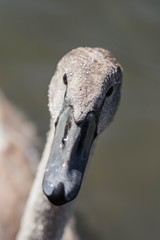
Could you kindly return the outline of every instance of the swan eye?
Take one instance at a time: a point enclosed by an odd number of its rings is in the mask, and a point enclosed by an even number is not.
[[[110,87],[106,95],[107,97],[111,96],[111,95],[113,92],[113,87],[114,86]]]
[[[63,81],[66,86],[68,82],[67,81],[67,76],[66,72],[63,76]]]

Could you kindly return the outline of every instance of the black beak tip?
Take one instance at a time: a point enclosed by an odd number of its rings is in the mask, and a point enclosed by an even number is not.
[[[60,206],[65,204],[73,200],[74,200],[77,195],[79,191],[79,188],[73,189],[75,190],[66,195],[65,192],[65,187],[63,182],[59,182],[51,191],[51,187],[48,191],[48,187],[47,189],[43,183],[43,191],[44,193],[51,203],[57,206]]]
[[[49,194],[48,194],[45,192],[44,191],[45,194],[52,204],[59,206],[64,204],[68,202],[65,197],[64,185],[61,181],[56,187],[54,187],[53,191]]]

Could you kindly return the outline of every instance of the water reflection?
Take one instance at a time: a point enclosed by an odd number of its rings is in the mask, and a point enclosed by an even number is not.
[[[0,46],[0,79],[3,90],[11,100],[25,111],[36,124],[43,139],[45,139],[45,133],[48,129],[49,115],[46,108],[47,102],[46,94],[51,77],[54,72],[56,64],[60,57],[73,48],[80,46],[97,46],[104,47],[112,51],[124,68],[124,81],[121,104],[114,121],[105,133],[100,136],[86,176],[86,179],[76,203],[75,210],[78,221],[78,230],[84,239],[124,239],[159,239],[160,235],[159,223],[160,219],[160,197],[159,184],[160,180],[159,173],[160,166],[159,157],[159,150],[160,114],[159,107],[160,99],[159,94],[160,84],[159,77],[160,73],[159,64],[160,50],[159,46],[160,38],[160,5],[158,1],[132,1],[128,0],[118,1],[68,1],[18,1],[0,0],[0,27],[1,31]]]

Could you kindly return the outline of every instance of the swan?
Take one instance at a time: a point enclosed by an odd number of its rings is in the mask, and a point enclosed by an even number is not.
[[[117,109],[120,99],[120,93],[122,81],[122,70],[120,65],[108,50],[101,48],[80,47],[71,51],[62,58],[58,63],[57,68],[49,86],[49,109],[51,117],[50,126],[50,130],[48,134],[47,141],[32,189],[30,195],[22,222],[20,230],[17,236],[16,240],[50,240],[52,239],[57,240],[62,239],[63,231],[70,216],[72,208],[72,201],[77,195],[80,189],[93,141],[110,123]]]

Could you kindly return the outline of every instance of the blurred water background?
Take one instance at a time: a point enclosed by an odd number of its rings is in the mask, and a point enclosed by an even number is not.
[[[136,1],[126,0],[118,1],[112,0],[86,1],[60,0],[27,0],[0,0],[0,86],[9,99],[27,114],[36,125],[44,144],[49,122],[49,116],[47,107],[47,93],[48,85],[53,74],[58,60],[66,53],[77,46],[104,47],[111,51],[122,65],[124,70],[124,78],[121,103],[113,123],[99,138],[80,193],[75,204],[75,211],[77,222],[77,229],[83,240],[97,239],[106,240],[160,240],[160,143],[159,139],[160,133],[160,31],[160,0],[146,0]]]

